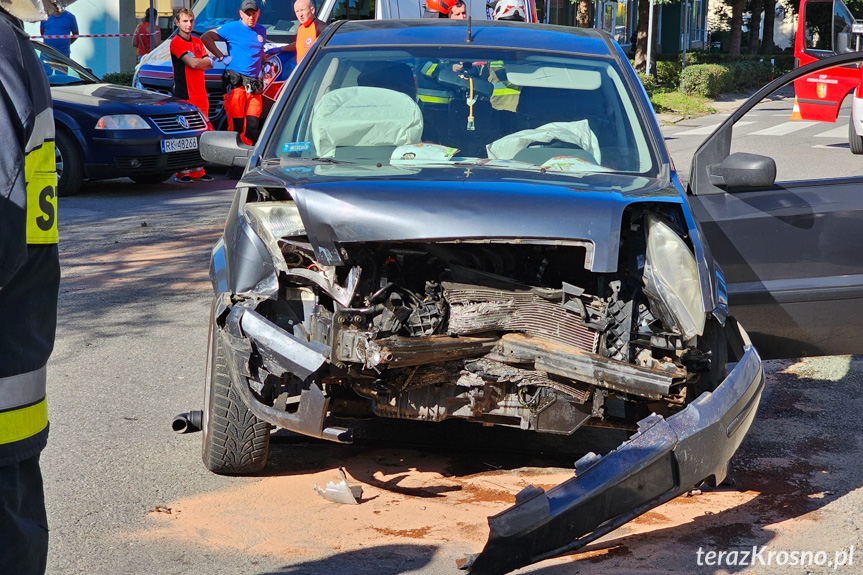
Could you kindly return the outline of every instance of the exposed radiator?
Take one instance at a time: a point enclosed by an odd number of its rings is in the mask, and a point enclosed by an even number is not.
[[[579,316],[565,309],[560,302],[551,301],[530,291],[505,290],[462,284],[451,284],[444,281],[444,296],[450,305],[447,332],[452,335],[463,335],[493,331],[520,332],[576,347],[581,350],[594,353],[598,352],[600,333],[585,326]]]

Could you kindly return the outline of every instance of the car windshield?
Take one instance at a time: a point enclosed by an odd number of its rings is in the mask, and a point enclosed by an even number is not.
[[[646,137],[642,115],[634,104],[620,70],[610,59],[493,49],[421,48],[400,50],[378,49],[325,50],[294,92],[265,153],[269,162],[287,165],[322,162],[405,167],[474,165],[533,171],[552,171],[566,173],[620,172],[654,175],[658,167]]]
[[[51,86],[90,84],[99,82],[99,79],[72,60],[64,56],[55,50],[37,42],[33,42],[32,44],[40,59]]]
[[[289,42],[289,36],[295,36],[298,25],[293,6],[295,0],[267,0],[259,1],[260,13],[258,24],[262,25],[267,31],[267,39],[272,42]],[[239,16],[239,10],[242,0],[200,0],[194,5],[195,19],[195,31],[201,33],[213,29],[227,22],[238,20]],[[312,0],[318,11],[323,0]]]

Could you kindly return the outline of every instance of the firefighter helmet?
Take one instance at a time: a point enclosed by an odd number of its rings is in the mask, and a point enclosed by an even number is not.
[[[426,5],[427,9],[431,11],[438,12],[444,15],[448,15],[451,9],[457,2],[457,0],[426,0]]]
[[[489,5],[493,10],[493,16],[494,20],[503,20],[526,21],[526,8],[524,0],[497,0],[493,5]]]

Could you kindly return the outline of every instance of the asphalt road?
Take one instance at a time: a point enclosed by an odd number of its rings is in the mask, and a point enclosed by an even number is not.
[[[553,483],[565,476],[576,454],[599,445],[590,433],[567,445],[526,443],[469,428],[362,427],[355,448],[324,445],[281,434],[274,438],[270,464],[260,477],[233,478],[211,475],[200,462],[200,434],[179,436],[169,429],[173,415],[201,407],[210,291],[207,279],[208,253],[218,236],[233,194],[232,183],[221,178],[209,184],[138,186],[124,180],[90,184],[79,197],[60,199],[62,279],[57,344],[49,366],[50,441],[42,457],[51,530],[49,574],[209,574],[454,573],[455,559],[482,548],[484,517],[505,508],[524,483]],[[697,564],[697,552],[763,544],[775,551],[801,549],[833,553],[859,543],[863,494],[860,359],[847,357],[768,363],[768,386],[759,416],[736,461],[735,486],[672,502],[591,546],[590,553],[545,563],[522,571],[547,575],[586,573],[861,573],[863,549],[856,558],[857,568],[767,566],[722,568]],[[325,482],[340,464],[366,489],[363,504],[353,508],[334,506],[312,493],[312,484]],[[694,149],[695,134],[682,133],[717,122],[713,116],[668,128],[670,149]]]

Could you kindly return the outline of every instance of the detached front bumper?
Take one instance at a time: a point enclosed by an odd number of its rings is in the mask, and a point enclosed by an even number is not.
[[[469,558],[462,567],[472,574],[501,574],[546,559],[571,552],[584,546],[651,509],[684,493],[705,480],[712,480],[716,485],[724,479],[729,461],[742,441],[753,421],[764,386],[764,378],[761,360],[744,330],[729,317],[728,336],[739,363],[714,392],[704,393],[682,411],[668,418],[653,415],[639,422],[639,431],[617,449],[603,457],[587,456],[576,463],[576,477],[547,491],[530,486],[516,496],[516,505],[489,519],[490,533],[488,542],[480,554]]]

